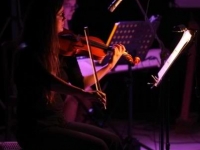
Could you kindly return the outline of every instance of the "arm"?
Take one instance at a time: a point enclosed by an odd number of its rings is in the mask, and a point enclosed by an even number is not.
[[[120,58],[124,53],[125,51],[125,47],[123,45],[119,44],[115,44],[114,46],[113,44],[113,53],[112,58],[108,64],[104,66],[99,70],[97,72],[97,76],[98,80],[101,80],[106,74],[110,72],[110,71],[116,64]],[[91,75],[85,76],[83,80],[84,84],[85,89],[86,88],[94,84],[95,83],[94,76],[92,73]]]
[[[54,91],[60,93],[71,95],[72,95],[78,98],[94,99],[103,99],[104,102],[105,100],[105,94],[101,92],[95,91],[88,92],[84,90],[83,89],[73,85],[67,82],[61,78],[53,74],[52,74],[48,71],[44,67],[40,62],[41,61],[36,61],[36,64],[33,66],[37,66],[37,70],[33,71],[34,73],[34,77],[37,81],[35,82],[40,82],[40,84],[42,84],[48,88],[50,89],[48,90]],[[30,67],[33,68],[35,67]]]
[[[50,89],[56,92],[62,93],[65,94],[75,95],[79,94],[82,95],[86,92],[82,89],[77,87],[70,84],[66,82],[62,79],[51,74],[49,74],[50,76]]]
[[[106,95],[100,91],[92,91],[88,92],[84,90],[83,89],[76,86],[74,86],[68,83],[62,79],[50,73],[45,69],[44,68],[42,69],[44,73],[43,77],[45,77],[47,79],[50,90],[53,91],[60,93],[72,95],[76,97],[82,99],[80,98],[91,99],[101,101],[104,103],[105,100],[106,102]]]
[[[104,106],[106,103],[106,97],[105,93],[104,93],[100,91],[92,91],[88,92],[83,90],[83,89],[77,87],[70,84],[69,84],[63,80],[53,75],[51,75],[51,85],[50,83],[51,90],[61,93],[68,94],[76,97],[80,99],[89,99],[103,103]]]
[[[15,63],[14,72],[15,82],[21,86],[22,86],[33,89],[35,88],[43,90],[44,89],[57,92],[60,93],[67,94],[75,96],[79,98],[86,98],[93,99],[93,100],[97,99],[105,101],[105,94],[101,92],[97,91],[98,92],[87,92],[82,89],[72,85],[66,82],[62,79],[50,73],[44,66],[39,59],[39,58],[34,55],[30,50],[26,49],[22,49],[17,52],[15,58]]]

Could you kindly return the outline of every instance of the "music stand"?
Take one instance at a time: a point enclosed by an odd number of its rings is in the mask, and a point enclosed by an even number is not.
[[[151,29],[149,25],[149,22],[143,21],[121,21],[123,22],[119,22],[115,23],[111,33],[108,39],[106,44],[107,46],[119,43],[124,45],[126,48],[127,52],[133,56],[136,56],[140,58],[140,60],[144,60],[148,51],[154,40],[155,36]],[[133,87],[132,66],[130,63],[125,62],[121,60],[119,60],[118,64],[120,63],[124,63],[128,64],[129,79],[127,81],[127,85],[129,89],[129,95],[128,99],[129,107],[129,118],[127,131],[128,136],[124,139],[124,149],[128,150],[132,149],[133,145],[136,149],[140,149],[140,147],[142,147],[148,150],[152,150],[152,149],[142,143],[141,143],[136,139],[132,137],[132,104],[133,96],[132,98]],[[154,16],[150,18],[150,22],[151,22],[153,27],[154,27],[156,31],[160,22],[159,18]]]
[[[191,30],[186,29],[182,32],[184,32],[181,39],[173,51],[164,64],[158,73],[158,76],[153,76],[152,74],[152,79],[153,77],[155,84],[154,82],[153,86],[157,87],[160,83],[164,77],[167,72],[170,68],[173,63],[181,53],[186,46],[188,45],[192,38],[194,38],[193,34]]]
[[[182,37],[177,45],[162,67],[158,73],[157,77],[152,75],[152,77],[154,81],[152,88],[154,87],[158,87],[161,83],[161,82],[164,78],[174,62],[184,49],[189,46],[193,38],[194,38],[197,31],[188,30],[186,27],[182,32],[184,32],[183,33]],[[163,150],[164,150],[164,126],[166,130],[166,150],[168,150],[170,149],[169,136],[169,111],[168,113],[169,105],[167,100],[165,103],[161,100],[160,104],[162,108],[161,117],[160,116],[161,120],[160,139],[160,149]],[[166,117],[166,120],[162,119],[162,118]],[[166,106],[163,105],[165,104]],[[166,108],[166,113],[165,111]]]
[[[139,60],[144,60],[148,51],[154,40],[154,34],[149,26],[149,23],[145,21],[123,21],[115,23],[111,33],[110,34],[106,44],[107,46],[119,43],[123,44],[126,48],[127,52],[133,56],[137,56],[141,59]],[[160,18],[158,17],[152,16],[150,19],[151,23],[155,30],[157,30],[158,27],[160,22]]]

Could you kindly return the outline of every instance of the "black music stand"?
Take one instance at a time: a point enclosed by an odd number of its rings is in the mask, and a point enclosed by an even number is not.
[[[124,45],[126,48],[127,52],[133,56],[136,56],[140,58],[140,60],[144,60],[149,49],[153,42],[155,38],[154,34],[149,26],[149,22],[143,21],[121,21],[123,22],[119,22],[115,23],[112,31],[108,39],[106,44],[107,46],[112,45],[116,43],[120,43]],[[138,150],[142,147],[148,150],[152,150],[152,149],[142,143],[141,143],[136,139],[132,137],[132,122],[133,116],[132,118],[133,109],[132,111],[133,89],[133,84],[132,69],[132,65],[126,61],[123,61],[121,58],[118,63],[119,64],[124,63],[128,65],[129,78],[127,81],[127,86],[129,89],[129,95],[128,99],[129,107],[129,118],[127,132],[127,136],[124,140],[124,150],[131,150],[133,147]],[[160,22],[159,18],[155,18],[154,16],[150,18],[150,21],[155,29],[156,30],[157,29]]]
[[[148,51],[154,40],[155,39],[154,34],[149,26],[149,23],[146,21],[122,21],[114,24],[114,26],[111,32],[106,44],[107,46],[112,45],[118,43],[125,45],[127,52],[133,56],[137,56],[138,57],[142,60],[144,60]],[[157,17],[153,16],[149,19],[153,26],[156,31],[158,27],[160,22],[160,17]]]
[[[166,76],[170,69],[173,64],[182,52],[183,51],[187,48],[189,48],[195,41],[196,43],[196,37],[197,31],[195,30],[189,30],[186,28],[185,28],[180,32],[184,32],[183,33],[182,37],[177,45],[165,62],[162,67],[159,71],[156,77],[152,75],[152,77],[154,81],[152,84],[153,85],[152,88],[155,87],[161,86],[160,90],[162,95],[164,94],[163,91],[164,91],[163,88],[164,86],[160,83],[164,80],[162,79],[166,79]],[[164,150],[164,143],[166,143],[165,148],[168,150],[170,149],[169,134],[169,101],[168,99],[165,101],[161,100],[160,102],[161,112],[160,121],[161,119],[160,132],[160,150]],[[163,137],[166,136],[166,138]],[[163,141],[166,140],[165,142]],[[165,129],[165,133],[164,131]]]

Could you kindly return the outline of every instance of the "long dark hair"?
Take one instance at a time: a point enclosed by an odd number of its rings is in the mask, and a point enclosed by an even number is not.
[[[63,4],[63,0],[33,0],[29,7],[26,18],[25,17],[24,28],[22,35],[23,39],[27,44],[27,45],[31,47],[36,55],[40,60],[46,69],[50,72],[56,75],[58,74],[59,70],[59,62],[58,58],[59,48],[57,31],[56,24],[56,16],[58,12],[61,8]]]
[[[22,38],[23,42],[25,42],[32,52],[39,60],[46,69],[52,74],[57,76],[59,73],[60,64],[59,63],[59,45],[57,29],[56,22],[56,16],[63,4],[63,0],[33,0],[29,7],[28,12],[28,13],[25,19],[24,26],[22,34]],[[46,90],[45,94],[47,98],[50,103],[53,102],[55,93],[51,91]]]

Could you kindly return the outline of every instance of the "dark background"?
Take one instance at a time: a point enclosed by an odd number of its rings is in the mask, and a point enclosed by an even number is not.
[[[133,117],[139,119],[153,120],[158,118],[157,117],[160,106],[160,101],[165,101],[168,99],[170,102],[170,118],[173,123],[180,113],[185,79],[186,75],[190,72],[186,72],[186,67],[189,48],[179,57],[170,70],[166,80],[163,81],[164,89],[156,88],[152,89],[146,83],[152,81],[151,74],[156,75],[160,68],[146,69],[132,72],[133,74],[133,88],[132,92],[133,100]],[[144,17],[135,0],[123,0],[113,13],[109,12],[107,8],[111,4],[112,0],[78,0],[79,7],[75,13],[74,17],[70,23],[72,29],[74,33],[83,35],[83,27],[88,26],[90,35],[100,37],[105,43],[116,21],[134,21],[139,20],[143,21]],[[187,28],[189,21],[194,20],[199,24],[200,12],[199,8],[180,8],[175,4],[173,0],[150,0],[149,3],[145,0],[139,0],[148,17],[152,15],[160,15],[162,18],[157,33],[167,50],[168,49],[170,53],[178,42],[177,38],[180,37],[180,33],[172,32],[174,26],[184,24]],[[102,86],[105,86],[105,91],[108,96],[108,114],[115,118],[122,118],[126,119],[128,115],[129,83],[129,72],[107,75],[101,82]],[[14,4],[7,0],[1,0],[1,20],[0,29],[1,33],[0,42],[1,44],[6,41],[15,40],[18,34],[18,30],[22,28],[21,23],[26,13],[28,5],[31,1],[23,0],[18,0],[20,7],[16,7],[18,3]],[[190,111],[199,114],[199,91],[197,90],[199,82],[199,62],[197,61],[195,68],[195,78],[190,82],[194,82],[192,87],[191,107]],[[1,58],[1,69],[0,73],[1,89],[0,97],[3,102],[6,102],[6,91],[5,86],[9,86],[9,83],[5,82],[9,76],[9,71],[10,63],[8,63],[8,69],[5,73],[5,63]],[[5,111],[0,107],[1,121],[3,125],[5,121]],[[10,60],[12,55],[10,51],[7,51],[7,54],[1,57],[7,57],[6,61]],[[156,40],[151,47],[157,47],[159,46]],[[11,14],[12,7],[19,10]],[[199,47],[197,44],[197,58],[199,55]],[[12,28],[13,25],[15,29]]]

